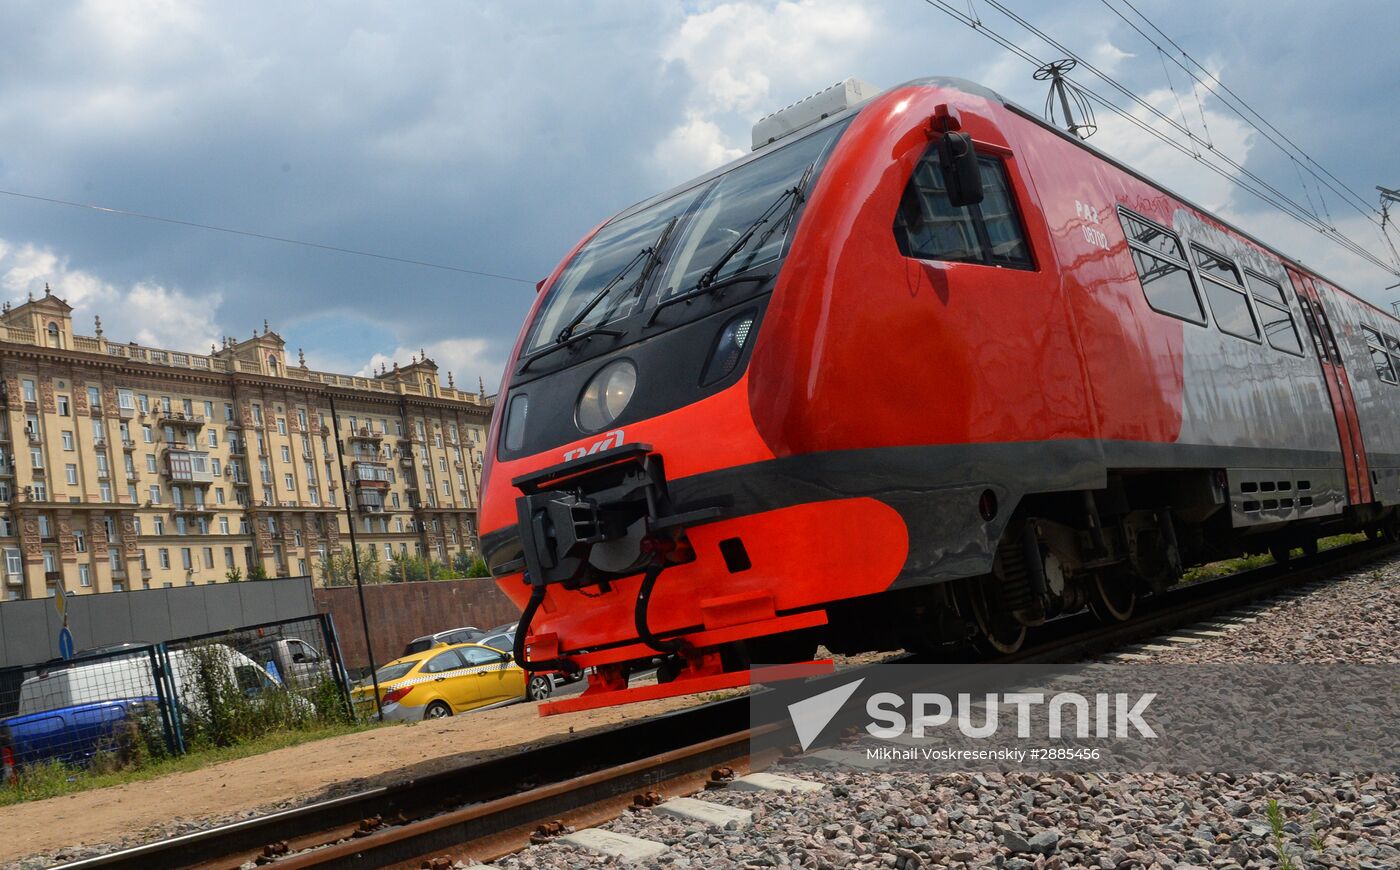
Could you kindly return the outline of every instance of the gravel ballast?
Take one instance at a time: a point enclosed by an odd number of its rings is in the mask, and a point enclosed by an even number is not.
[[[751,811],[753,823],[725,830],[639,808],[602,828],[667,845],[665,854],[627,866],[717,868],[784,867],[823,868],[944,868],[989,867],[1023,870],[1067,868],[1210,868],[1216,870],[1335,867],[1374,870],[1400,867],[1400,781],[1395,771],[1361,774],[1210,774],[1028,772],[935,775],[815,764],[801,760],[782,765],[780,772],[822,784],[822,791],[799,794],[728,790],[707,791],[697,798]],[[1326,586],[1252,613],[1253,620],[1181,645],[1165,641],[1144,660],[1165,664],[1276,662],[1303,663],[1400,663],[1400,561],[1352,573]],[[615,859],[558,843],[544,843],[493,863],[506,870],[548,870],[616,865]]]

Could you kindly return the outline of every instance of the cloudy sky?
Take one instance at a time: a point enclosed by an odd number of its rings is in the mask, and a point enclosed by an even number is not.
[[[539,280],[586,229],[617,209],[744,153],[753,119],[852,74],[883,87],[932,73],[974,79],[1037,109],[1046,94],[1027,66],[924,2],[595,0],[591,2],[207,3],[182,0],[53,3],[49,0],[6,0],[0,14],[0,188],[507,276],[513,280],[368,258],[0,195],[0,296],[19,301],[48,282],[76,307],[81,332],[100,314],[108,337],[203,349],[223,334],[246,337],[266,319],[317,368],[359,372],[424,349],[462,384],[494,383]],[[1400,187],[1400,102],[1394,2],[1199,2],[1135,0],[1138,9],[1344,183],[1374,204],[1374,184]],[[1376,253],[1386,250],[1374,226],[1332,194],[1301,186],[1293,163],[1212,96],[1192,97],[1185,75],[1113,13],[1124,0],[1001,1],[1118,79],[1282,192],[1312,206]],[[1102,110],[1096,144],[1381,304],[1400,295],[1382,288],[1398,280],[1360,260]],[[948,0],[1040,56],[1055,54],[982,0]]]

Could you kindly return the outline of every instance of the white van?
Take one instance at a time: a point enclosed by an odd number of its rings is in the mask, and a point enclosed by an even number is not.
[[[151,672],[149,655],[139,654],[67,666],[25,680],[21,685],[18,712],[23,715],[102,701],[158,697]],[[252,659],[226,645],[214,644],[201,648],[214,650],[239,688],[251,697],[280,684]],[[195,710],[202,706],[193,691],[197,663],[190,649],[176,649],[168,653],[176,696],[187,709]]]

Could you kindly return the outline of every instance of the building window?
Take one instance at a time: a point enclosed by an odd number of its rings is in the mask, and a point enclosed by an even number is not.
[[[256,403],[251,406],[252,417],[255,424],[261,425],[263,421],[261,405]]]
[[[170,563],[169,550],[166,548],[158,548],[158,563],[161,568],[166,569],[170,569]]]
[[[207,433],[208,447],[218,447],[218,435],[216,429],[210,428]]]
[[[59,415],[65,417],[70,416],[70,401],[69,396],[61,395],[57,397],[57,406]]]
[[[22,383],[23,401],[32,403],[37,402],[36,382],[31,379],[24,379]]]
[[[234,407],[232,403],[224,403],[224,418],[226,422],[232,422],[234,419]]]
[[[221,487],[214,490],[216,504],[221,505],[225,504],[225,491]]]
[[[187,571],[192,571],[194,566],[191,549],[186,547],[181,549],[182,567]]]
[[[226,567],[232,569],[235,565],[234,551],[232,547],[225,547],[223,551],[224,555],[224,562]]]
[[[284,488],[288,491],[295,491],[295,484],[293,476],[290,472],[289,473],[284,474]]]
[[[153,443],[153,431],[152,426],[143,423],[142,428],[143,443]]]
[[[89,587],[92,585],[91,580],[90,566],[86,564],[79,564],[79,578],[80,586],[85,587]]]
[[[279,434],[286,435],[287,431],[286,422],[285,418],[279,417],[276,421],[276,426]]]
[[[94,386],[89,386],[87,389],[88,402],[91,410],[100,410],[101,405],[99,388]]]
[[[149,488],[150,504],[157,505],[161,503],[161,496],[160,487],[157,485],[151,485]]]
[[[100,498],[103,503],[110,503],[112,500],[112,490],[110,484],[106,483],[102,483],[99,485],[100,493]]]
[[[65,464],[65,476],[66,482],[70,485],[76,485],[78,481],[77,478],[77,468],[75,464]]]
[[[203,552],[204,567],[207,569],[214,569],[214,558],[213,549],[210,547],[204,547]]]
[[[23,573],[23,569],[21,555],[21,551],[16,548],[7,548],[5,551],[6,567],[7,572],[10,577],[21,577]]]

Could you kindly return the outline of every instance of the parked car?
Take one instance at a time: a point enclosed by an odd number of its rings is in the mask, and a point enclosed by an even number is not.
[[[22,765],[46,761],[56,761],[77,765],[87,763],[103,745],[116,746],[120,733],[144,715],[157,715],[157,699],[153,697],[106,700],[20,715],[0,722],[0,782],[11,780]]]
[[[413,639],[405,647],[401,657],[405,657],[437,647],[435,646],[476,642],[487,633],[481,629],[473,626],[468,626],[443,631]]]
[[[248,656],[259,663],[274,677],[290,687],[302,689],[310,688],[333,674],[331,662],[313,645],[298,638],[267,636],[242,646]]]
[[[472,710],[485,709],[548,696],[553,689],[549,681],[529,687],[534,694],[527,695],[526,673],[515,664],[510,653],[477,644],[457,644],[446,647],[436,647],[398,659],[382,667],[376,674],[380,692],[380,703],[386,720],[413,721],[445,717]],[[367,714],[373,713],[373,686],[365,680],[351,692],[356,709]]]
[[[506,630],[489,634],[477,642],[483,645],[505,652],[513,653],[516,634],[515,626],[509,626]],[[552,687],[573,683],[583,678],[583,671],[579,670],[570,674],[561,671],[539,672],[532,674],[531,681],[542,680],[547,677],[551,681]],[[535,700],[542,700],[547,694],[540,694],[532,688],[530,697]]]
[[[153,712],[159,696],[147,655],[134,655],[90,661],[62,662],[23,681],[19,691],[18,714],[0,722],[0,758],[12,774],[16,765],[52,760],[81,764],[92,757],[104,743],[133,722],[138,714]],[[280,686],[259,664],[231,647],[215,643],[201,649],[212,652],[213,659],[248,697],[253,697]],[[175,698],[187,714],[202,715],[206,704],[195,689],[197,670],[201,663],[193,649],[177,649],[168,653]],[[296,704],[310,706],[310,702],[296,697]]]

